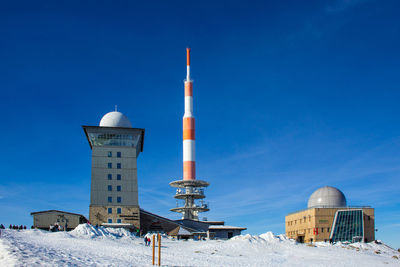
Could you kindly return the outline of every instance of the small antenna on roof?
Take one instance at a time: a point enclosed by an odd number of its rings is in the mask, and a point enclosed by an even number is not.
[[[115,111],[117,111],[117,105],[115,105]]]

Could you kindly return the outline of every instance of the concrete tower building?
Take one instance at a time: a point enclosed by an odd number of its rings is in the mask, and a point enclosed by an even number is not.
[[[198,213],[208,211],[208,205],[202,201],[198,204],[194,202],[196,200],[205,198],[204,192],[204,188],[209,185],[206,181],[196,180],[195,155],[195,121],[193,113],[193,83],[190,77],[190,49],[187,47],[187,74],[185,82],[185,108],[183,120],[183,180],[174,181],[170,183],[171,186],[178,188],[174,197],[177,199],[184,200],[183,206],[179,206],[179,203],[176,208],[171,209],[171,211],[182,213],[182,219],[198,220]]]
[[[89,215],[89,221],[95,225],[112,225],[117,224],[122,227],[133,229],[140,229],[140,213],[138,200],[137,165],[137,158],[143,150],[144,134],[144,129],[133,128],[128,118],[120,112],[115,111],[105,114],[100,122],[100,126],[82,126],[90,145],[92,152],[91,191]]]

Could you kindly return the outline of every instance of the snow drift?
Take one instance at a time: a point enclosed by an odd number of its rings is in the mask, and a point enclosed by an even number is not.
[[[82,238],[91,238],[104,237],[109,238],[134,237],[134,235],[127,230],[123,228],[107,228],[100,226],[101,227],[96,227],[92,225],[88,224],[79,224],[75,229],[68,233],[71,235],[75,237]]]

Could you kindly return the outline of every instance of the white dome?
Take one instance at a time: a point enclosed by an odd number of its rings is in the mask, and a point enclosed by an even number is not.
[[[344,195],[344,194],[338,189],[334,187],[326,186],[318,189],[311,195],[308,201],[308,208],[313,208],[322,207],[326,208],[331,207],[346,207],[347,205],[346,199]]]
[[[116,111],[115,111],[107,113],[103,116],[100,122],[100,125],[98,126],[105,127],[117,127],[132,128],[131,122],[129,120],[125,115],[120,112]]]

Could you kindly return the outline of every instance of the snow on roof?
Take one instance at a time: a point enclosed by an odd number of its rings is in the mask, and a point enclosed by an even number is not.
[[[178,235],[191,235],[191,232],[190,232],[181,226],[178,232]]]
[[[245,230],[248,228],[233,226],[217,225],[213,225],[208,228],[208,229],[215,230],[221,229],[222,230]]]

